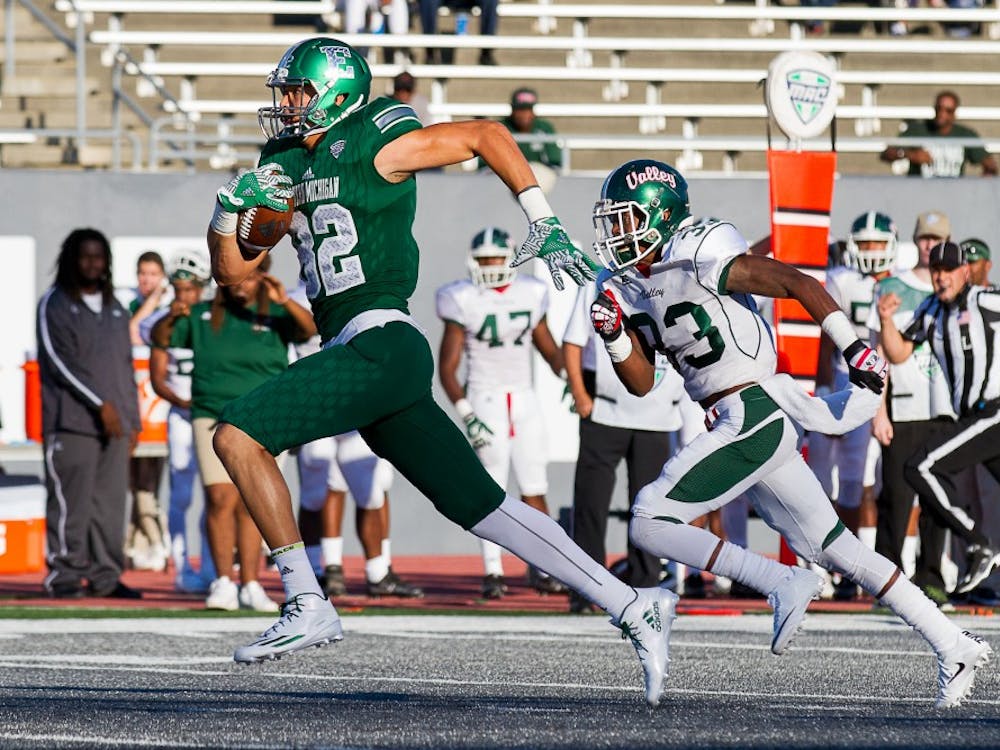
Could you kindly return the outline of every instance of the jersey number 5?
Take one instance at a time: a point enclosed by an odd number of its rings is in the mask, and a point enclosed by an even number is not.
[[[307,296],[311,299],[337,294],[365,283],[365,276],[360,257],[349,255],[358,243],[357,229],[350,211],[339,204],[332,203],[318,206],[311,215],[311,220],[302,213],[295,212],[291,225],[291,230],[295,237],[298,256],[305,280]],[[322,238],[318,245],[315,240]]]

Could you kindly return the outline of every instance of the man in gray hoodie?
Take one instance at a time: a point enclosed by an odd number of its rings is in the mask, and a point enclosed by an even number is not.
[[[51,596],[71,599],[84,596],[83,579],[87,579],[91,596],[139,599],[141,594],[119,581],[124,565],[123,545],[126,514],[128,460],[140,429],[140,422],[129,335],[129,314],[112,295],[110,246],[105,236],[95,229],[76,229],[65,238],[57,262],[55,283],[43,294],[38,307],[37,326],[43,409],[43,433],[47,492],[47,541],[49,573],[43,584]]]

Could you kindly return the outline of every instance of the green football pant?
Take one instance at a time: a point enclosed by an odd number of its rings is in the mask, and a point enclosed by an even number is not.
[[[345,345],[333,346],[302,359],[251,392],[227,405],[220,420],[238,427],[275,455],[294,446],[357,429],[375,453],[389,461],[448,518],[468,530],[496,509],[504,499],[505,492],[486,472],[463,434],[430,396],[434,362],[427,341],[417,329],[402,321],[361,332]]]

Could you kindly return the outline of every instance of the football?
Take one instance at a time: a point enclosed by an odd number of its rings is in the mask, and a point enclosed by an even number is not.
[[[287,208],[283,211],[276,211],[264,206],[253,207],[239,213],[236,236],[238,245],[243,253],[248,256],[253,256],[270,249],[279,242],[289,229],[294,211],[294,198],[287,199]]]

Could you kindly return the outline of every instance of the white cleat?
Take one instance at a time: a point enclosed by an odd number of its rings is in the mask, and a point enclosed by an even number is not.
[[[771,650],[775,655],[783,654],[800,629],[810,602],[819,598],[824,586],[823,578],[807,568],[793,567],[791,576],[782,581],[768,596],[768,601],[774,611],[774,620]]]
[[[252,663],[280,658],[286,654],[312,647],[317,647],[341,640],[343,636],[340,618],[336,610],[326,597],[312,593],[302,593],[281,605],[281,615],[276,623],[266,630],[251,644],[238,648],[234,654],[234,661],[242,663]]]
[[[235,611],[239,609],[239,590],[236,584],[226,576],[220,576],[210,584],[205,604],[207,610]]]
[[[672,623],[676,616],[677,595],[667,589],[657,588],[636,589],[636,597],[625,609],[617,623],[613,618],[612,623],[622,630],[622,638],[629,638],[638,655],[644,674],[646,701],[652,707],[656,707],[660,701],[669,664],[669,640]]]
[[[993,655],[993,651],[987,642],[977,635],[964,631],[958,637],[956,645],[945,653],[937,655],[939,668],[938,681],[939,692],[936,704],[936,708],[951,708],[959,706],[969,694],[973,686],[976,670],[988,663]]]

